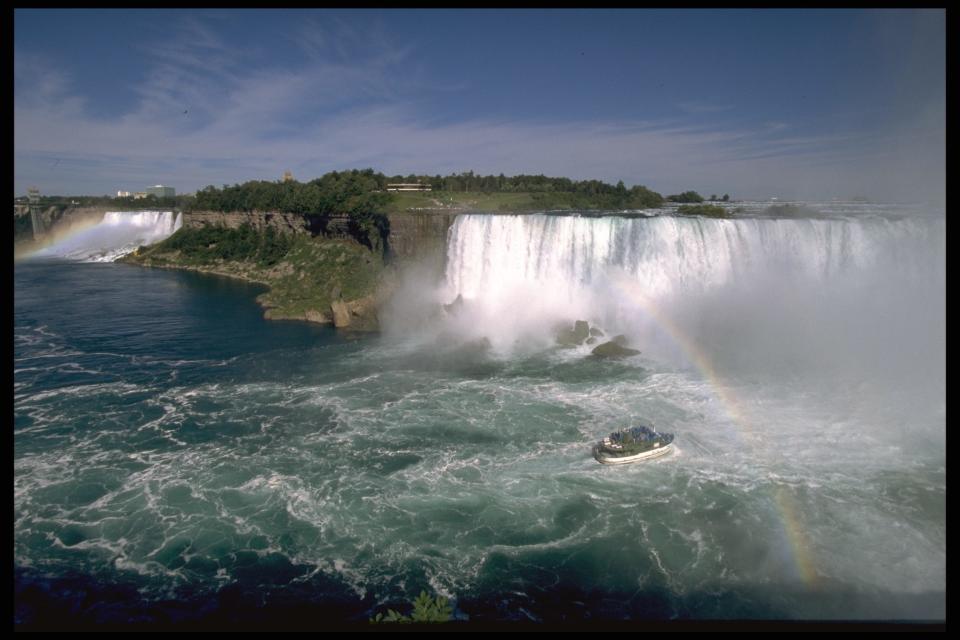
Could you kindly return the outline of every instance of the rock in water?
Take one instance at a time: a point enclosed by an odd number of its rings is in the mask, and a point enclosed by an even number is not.
[[[557,333],[556,341],[560,345],[566,347],[571,347],[583,344],[590,334],[589,330],[589,326],[587,322],[582,320],[577,320],[572,330],[563,329]]]
[[[614,341],[610,341],[599,345],[592,350],[592,355],[599,357],[613,358],[630,356],[642,353],[638,350],[632,349],[625,347]]]
[[[575,321],[574,328],[573,332],[579,341],[581,342],[586,339],[589,335],[589,326],[587,321],[577,320],[579,321]]]
[[[368,295],[346,303],[350,314],[350,326],[352,330],[369,331],[375,331],[379,326],[379,320],[377,311],[378,303],[376,296],[372,295]]]
[[[319,311],[315,310],[307,310],[305,313],[305,317],[307,321],[318,323],[329,323],[329,319],[325,315]]]
[[[454,301],[448,304],[443,304],[443,309],[449,314],[456,314],[462,309],[464,302],[462,294],[458,294]]]
[[[620,334],[612,338],[611,342],[612,342],[620,346],[625,347],[628,343],[626,336],[622,334]]]
[[[349,326],[351,322],[350,311],[347,303],[342,300],[331,302],[331,308],[335,327],[340,328]]]

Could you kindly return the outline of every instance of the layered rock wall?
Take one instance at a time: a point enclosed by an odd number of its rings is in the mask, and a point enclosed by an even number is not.
[[[187,228],[219,227],[236,228],[246,224],[259,231],[271,228],[277,233],[286,234],[306,234],[331,238],[352,238],[349,216],[345,214],[336,214],[325,216],[304,216],[300,214],[273,211],[269,212],[237,212],[192,211],[184,213],[183,226]]]
[[[258,301],[267,308],[265,314],[268,319],[292,319],[333,324],[337,327],[355,330],[377,330],[379,326],[378,312],[395,290],[400,269],[407,265],[426,267],[438,278],[443,276],[447,234],[457,213],[439,212],[409,212],[388,215],[389,227],[385,255],[380,256],[378,251],[366,254],[368,263],[372,260],[381,265],[376,283],[353,292],[349,297],[337,293],[322,304],[312,306],[292,303],[305,295],[299,287],[283,281],[280,274],[265,274],[258,280],[271,286],[271,291],[259,297]],[[311,290],[329,286],[364,270],[356,271],[351,265],[345,273],[339,258],[332,266],[324,262],[321,247],[336,247],[343,240],[349,240],[343,247],[353,246],[359,251],[360,245],[350,232],[350,221],[347,215],[305,217],[301,215],[276,212],[236,212],[192,211],[183,214],[183,227],[190,229],[213,227],[237,228],[246,224],[259,231],[270,229],[283,234],[321,237],[334,242],[317,244],[314,249],[321,253],[311,254],[297,269],[304,270],[310,266],[323,272],[305,279],[302,286]],[[231,264],[203,269],[234,276]],[[383,270],[381,257],[385,257],[390,266]]]
[[[458,214],[451,212],[406,212],[389,214],[390,231],[387,242],[388,248],[388,259],[402,264],[415,262],[430,269],[437,277],[442,277],[444,266],[447,238],[448,232]]]

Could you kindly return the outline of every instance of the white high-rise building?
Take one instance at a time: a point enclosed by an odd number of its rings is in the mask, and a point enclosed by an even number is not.
[[[147,195],[153,195],[159,198],[171,198],[175,197],[175,188],[161,185],[155,185],[144,190]]]

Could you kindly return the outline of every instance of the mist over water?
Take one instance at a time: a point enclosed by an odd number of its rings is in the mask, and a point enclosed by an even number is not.
[[[428,590],[455,598],[459,615],[475,620],[648,619],[945,619],[945,224],[943,216],[865,205],[808,219],[640,217],[460,215],[450,231],[444,277],[413,269],[385,315],[383,336],[355,340],[319,326],[264,322],[249,287],[216,279],[114,265],[17,264],[15,323],[15,568],[21,621],[35,615],[39,591],[62,603],[63,614],[98,621],[214,616],[243,621],[273,611],[278,621],[295,603],[337,619],[362,620]],[[610,469],[590,458],[590,444],[638,418],[676,435],[674,454],[648,463]],[[609,336],[623,333],[642,354],[621,360],[592,359],[589,346],[563,350],[554,343],[554,326],[585,319]],[[113,603],[99,608],[74,595],[80,587]]]
[[[102,221],[98,224],[58,240],[53,244],[34,253],[33,258],[57,258],[87,262],[111,262],[119,257],[135,250],[140,246],[153,244],[167,238],[182,226],[182,215],[171,212],[151,211],[137,212],[106,212]]]
[[[943,217],[862,216],[815,219],[714,219],[665,216],[634,219],[617,217],[461,215],[450,231],[445,281],[433,294],[434,301],[449,302],[462,294],[466,305],[456,314],[444,314],[445,328],[471,338],[486,336],[501,354],[541,349],[553,343],[552,327],[581,318],[613,335],[624,332],[647,351],[681,366],[700,354],[716,367],[763,370],[857,369],[868,378],[894,371],[906,382],[919,374],[941,378],[945,347],[945,222]],[[401,333],[412,327],[407,309],[387,318],[387,327]],[[423,294],[408,306],[424,306]],[[417,290],[432,290],[423,282],[416,282]]]
[[[782,553],[818,566],[805,574],[839,575],[855,582],[878,569],[862,556],[836,550],[856,543],[836,530],[856,531],[867,525],[855,508],[831,525],[821,518],[860,490],[854,483],[884,484],[884,475],[922,469],[921,492],[940,491],[945,452],[945,219],[938,213],[888,205],[799,203],[813,217],[777,217],[768,204],[747,206],[747,215],[735,220],[665,216],[604,218],[554,215],[461,215],[450,230],[444,279],[433,291],[433,302],[449,303],[462,295],[463,304],[431,317],[417,316],[412,308],[429,303],[423,296],[400,296],[393,337],[408,340],[413,350],[446,349],[452,359],[488,338],[492,360],[528,362],[553,347],[556,355],[549,375],[564,379],[575,366],[587,381],[605,378],[601,364],[588,358],[592,346],[555,350],[555,330],[584,319],[610,336],[623,333],[642,354],[617,365],[646,373],[642,380],[607,380],[564,400],[589,407],[595,421],[614,428],[635,418],[654,418],[664,429],[682,432],[680,466],[697,465],[694,476],[757,487],[768,483],[767,496],[782,522]],[[902,524],[892,522],[876,535],[875,561],[898,548]],[[783,481],[811,501],[799,508],[775,488]],[[936,562],[921,571],[928,589],[946,576]],[[938,530],[943,507],[938,496],[923,534]],[[889,574],[879,580],[893,590],[904,585]],[[819,565],[831,556],[832,571]],[[834,617],[824,610],[811,616]]]

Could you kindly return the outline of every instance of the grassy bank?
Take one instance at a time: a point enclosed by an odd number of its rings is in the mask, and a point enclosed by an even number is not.
[[[642,201],[632,200],[626,196],[618,198],[603,194],[591,195],[567,192],[522,192],[518,193],[500,192],[393,192],[385,210],[390,213],[424,210],[508,212],[583,209],[623,209],[644,208],[648,205]]]
[[[274,235],[271,231],[262,235],[246,226],[238,229],[213,228],[182,229],[163,242],[139,250],[120,261],[150,267],[187,269],[238,278],[267,285],[271,289],[257,298],[258,302],[267,308],[266,317],[273,319],[295,319],[326,323],[333,321],[333,307],[336,302],[352,312],[351,329],[376,329],[376,317],[370,301],[375,294],[383,268],[383,259],[353,240]]]

